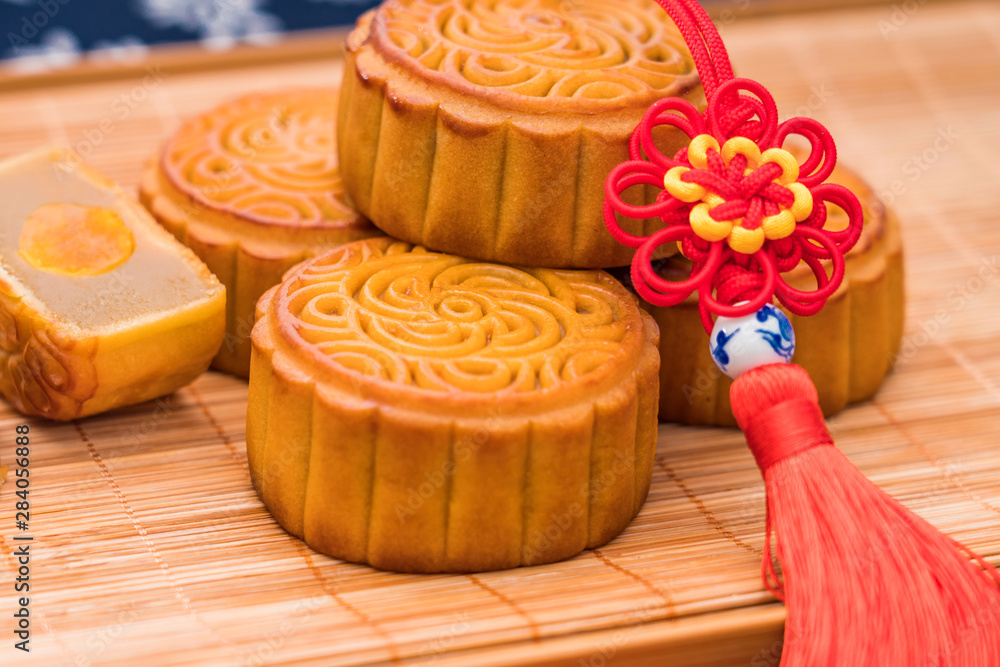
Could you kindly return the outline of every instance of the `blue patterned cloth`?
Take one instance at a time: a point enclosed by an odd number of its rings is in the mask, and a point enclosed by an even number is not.
[[[209,50],[223,50],[240,43],[265,45],[279,40],[285,32],[350,24],[365,10],[377,4],[377,0],[0,0],[0,25],[5,29],[0,55],[8,69],[28,73],[69,66],[81,60],[124,61],[141,59],[150,45],[191,41],[197,41]]]
[[[378,0],[0,0],[0,25],[5,33],[0,49],[0,67],[25,74],[70,66],[84,59],[105,62],[125,62],[141,60],[150,45],[196,41],[209,50],[224,50],[240,43],[267,45],[281,39],[285,32],[349,25],[364,11],[378,4]],[[714,11],[720,25],[726,25],[747,15],[753,5],[767,0],[700,0]],[[828,0],[797,0],[800,6],[807,7]]]

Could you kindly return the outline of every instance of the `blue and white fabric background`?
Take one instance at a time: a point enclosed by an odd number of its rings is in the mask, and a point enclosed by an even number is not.
[[[199,42],[208,50],[224,50],[241,43],[265,45],[279,41],[285,32],[352,24],[360,13],[376,4],[378,0],[0,0],[0,23],[4,37],[0,46],[0,67],[9,71],[27,74],[68,67],[85,60],[109,63],[140,60],[151,45],[192,41]]]
[[[16,73],[29,74],[67,67],[85,60],[106,63],[140,61],[152,45],[196,41],[209,50],[224,50],[242,43],[266,45],[276,42],[287,32],[350,25],[365,10],[378,4],[379,0],[0,0],[0,69]],[[730,15],[741,15],[753,4],[766,4],[766,0],[700,0],[703,5],[717,9],[725,23],[727,9]],[[799,6],[823,4],[829,0],[796,0]]]

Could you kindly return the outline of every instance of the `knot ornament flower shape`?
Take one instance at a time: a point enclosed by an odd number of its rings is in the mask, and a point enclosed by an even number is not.
[[[828,129],[811,118],[793,118],[778,124],[775,101],[761,84],[747,79],[732,79],[718,87],[703,116],[686,100],[665,97],[652,105],[630,138],[629,160],[613,169],[605,184],[604,218],[609,231],[619,242],[638,249],[632,264],[632,281],[640,295],[654,305],[667,307],[679,304],[697,290],[703,325],[711,332],[712,316],[741,317],[756,311],[775,298],[791,312],[805,317],[818,312],[844,279],[844,255],[859,240],[863,222],[862,208],[855,195],[842,186],[825,182],[836,165],[836,148]],[[658,248],[674,242],[692,263],[691,277],[682,281],[669,281],[658,274],[651,261]],[[654,141],[654,129],[666,125],[675,127],[689,136],[691,143],[671,158],[661,153]],[[647,236],[634,235],[620,226],[618,216],[637,219],[659,218],[666,226]],[[815,276],[816,286],[812,291],[793,288],[780,276],[804,262]],[[637,205],[626,202],[622,195],[635,185],[661,188],[653,204]],[[809,154],[801,164],[783,145],[792,134],[801,136],[810,146]],[[844,229],[825,229],[828,203],[841,207],[849,218]]]

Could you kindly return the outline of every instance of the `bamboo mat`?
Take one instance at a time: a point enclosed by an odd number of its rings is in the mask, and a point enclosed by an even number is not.
[[[784,609],[762,590],[758,572],[763,539],[763,485],[738,431],[662,425],[650,499],[634,523],[613,543],[563,563],[473,576],[391,575],[319,556],[278,528],[258,501],[249,483],[244,446],[245,383],[212,372],[168,398],[65,425],[29,420],[32,436],[32,653],[13,650],[14,488],[5,484],[0,500],[0,665],[354,665],[380,663],[463,665],[777,665]],[[852,408],[831,422],[838,444],[872,479],[927,519],[998,564],[1000,555],[1000,237],[1000,165],[1000,8],[993,2],[922,4],[901,19],[888,6],[830,13],[737,19],[721,27],[739,71],[768,85],[786,115],[810,114],[824,121],[838,139],[841,158],[886,192],[904,221],[909,295],[906,337],[896,370],[875,400]],[[71,142],[111,177],[134,187],[144,162],[182,119],[239,92],[276,86],[336,82],[337,62],[327,59],[174,75],[159,80],[136,78],[0,91],[0,153],[10,156],[49,141]],[[24,418],[0,407],[0,459],[11,462],[15,427]]]

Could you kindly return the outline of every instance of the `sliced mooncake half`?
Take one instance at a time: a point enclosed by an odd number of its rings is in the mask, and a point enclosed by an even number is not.
[[[65,421],[150,399],[176,390],[204,371],[221,344],[225,326],[225,289],[192,252],[163,230],[134,199],[68,149],[46,148],[0,163],[0,392],[21,412]]]

